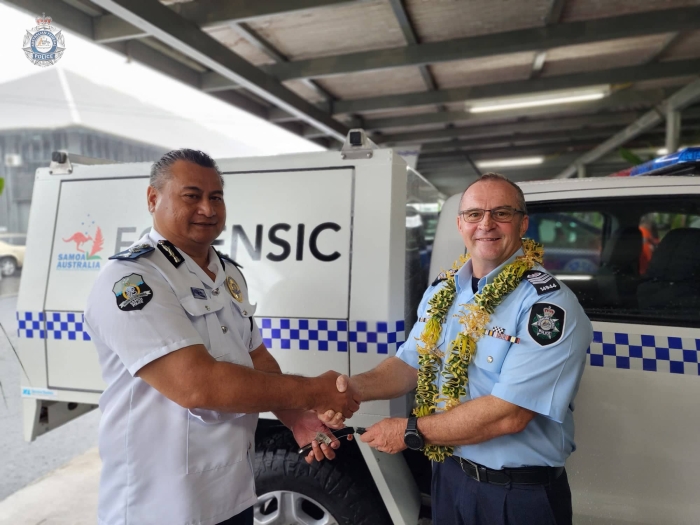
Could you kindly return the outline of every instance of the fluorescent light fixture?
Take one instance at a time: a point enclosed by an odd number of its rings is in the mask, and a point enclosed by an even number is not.
[[[537,157],[530,157],[496,160],[478,161],[476,163],[479,168],[486,168],[509,167],[538,165],[544,163],[544,157],[539,156]]]
[[[576,281],[587,281],[592,280],[593,276],[591,275],[584,275],[562,274],[557,274],[556,277],[561,280]]]
[[[469,106],[468,111],[472,113],[478,113],[500,111],[515,109],[545,106],[589,101],[602,99],[610,93],[609,86],[597,86],[597,87],[580,90],[559,91],[529,96],[507,97],[472,104],[468,103]]]
[[[657,150],[656,151],[656,155],[662,156],[660,155],[666,155],[668,152],[669,151],[665,148],[661,148]]]

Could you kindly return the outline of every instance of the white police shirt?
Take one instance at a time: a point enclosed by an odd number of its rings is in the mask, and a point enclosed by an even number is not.
[[[474,445],[455,446],[454,454],[494,469],[530,466],[563,466],[567,457],[575,450],[573,416],[574,400],[585,365],[587,351],[593,336],[591,323],[571,290],[546,272],[541,266],[526,273],[518,287],[508,295],[491,316],[485,333],[477,343],[475,358],[469,366],[467,395],[462,398],[462,402],[489,394],[535,412],[535,416],[522,432],[502,436]],[[455,315],[463,309],[460,305],[473,303],[472,278],[472,262],[468,261],[454,276],[457,293],[442,329],[438,348],[449,355],[449,345],[462,328]],[[418,320],[405,343],[398,349],[397,356],[412,367],[419,368],[416,341],[425,327],[429,299],[446,284],[444,280],[428,288],[418,308]],[[504,266],[523,254],[521,249],[503,264],[479,280],[477,293],[495,279]],[[444,377],[438,373],[438,391],[442,388]]]
[[[98,521],[100,525],[210,525],[224,521],[254,504],[256,500],[253,475],[254,441],[257,414],[233,414],[204,410],[189,410],[168,399],[134,374],[145,365],[167,354],[192,345],[203,344],[215,359],[253,367],[249,353],[262,343],[260,332],[252,316],[256,307],[250,304],[244,279],[233,263],[221,260],[211,247],[209,270],[216,274],[214,281],[188,256],[172,247],[158,247],[163,237],[153,230],[136,243],[134,253],[121,252],[131,260],[111,260],[102,269],[89,296],[85,313],[86,328],[96,346],[106,388],[100,399],[102,414],[99,435],[99,448],[103,466],[99,494]]]

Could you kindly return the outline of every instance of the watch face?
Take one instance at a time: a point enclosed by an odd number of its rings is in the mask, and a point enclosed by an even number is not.
[[[423,438],[417,433],[409,432],[404,435],[404,441],[408,448],[414,450],[418,450],[423,447]]]

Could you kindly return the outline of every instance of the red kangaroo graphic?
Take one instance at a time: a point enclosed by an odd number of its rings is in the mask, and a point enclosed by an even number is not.
[[[62,239],[66,242],[76,242],[76,249],[78,252],[85,253],[84,250],[79,249],[81,245],[90,240],[93,240],[91,236],[86,236],[80,232],[77,232],[67,239]]]

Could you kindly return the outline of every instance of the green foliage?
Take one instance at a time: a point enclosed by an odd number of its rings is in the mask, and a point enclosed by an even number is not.
[[[4,178],[0,178],[0,193],[1,195],[4,189],[4,185],[5,183]]]

